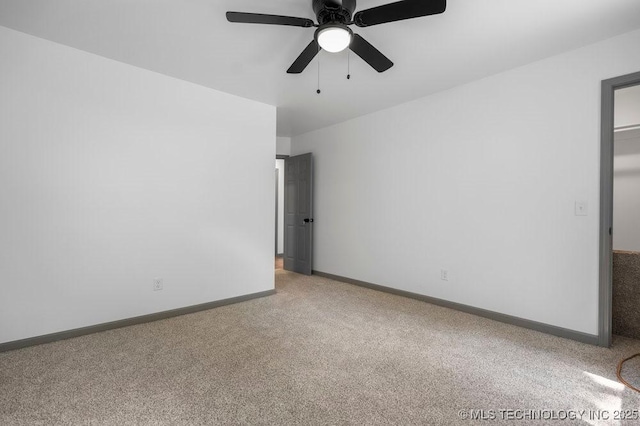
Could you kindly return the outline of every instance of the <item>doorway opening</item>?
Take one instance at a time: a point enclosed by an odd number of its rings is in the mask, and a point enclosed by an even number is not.
[[[294,156],[282,155],[276,156],[276,182],[275,268],[308,275],[312,275],[313,249],[313,157],[311,153],[307,153]]]
[[[640,208],[640,72],[602,81],[601,153],[600,246],[599,340],[599,345],[607,347],[611,345],[612,334],[619,334],[640,339],[640,314],[637,309],[640,298],[640,216],[638,212]]]
[[[612,288],[612,334],[640,339],[640,256],[640,84],[615,90],[614,109],[613,223],[612,242],[613,253]]]
[[[279,156],[276,157],[275,164],[276,181],[275,220],[275,270],[283,269],[284,257],[284,197],[285,193],[284,189],[285,175],[285,158],[289,156]]]

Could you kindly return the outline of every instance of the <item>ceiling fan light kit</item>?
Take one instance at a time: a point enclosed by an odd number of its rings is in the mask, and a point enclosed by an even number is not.
[[[337,53],[349,48],[378,72],[384,72],[394,65],[390,60],[358,34],[354,34],[348,26],[367,27],[381,24],[443,13],[446,9],[446,0],[403,0],[367,9],[353,14],[356,8],[356,0],[312,0],[312,7],[317,19],[317,24],[306,18],[238,12],[227,12],[226,16],[229,22],[294,26],[306,28],[317,27],[314,38],[286,72],[293,74],[301,73],[319,52],[320,48],[331,53]]]
[[[350,28],[343,24],[328,24],[320,27],[316,30],[314,38],[323,50],[332,53],[337,53],[346,49],[351,43],[353,33]]]

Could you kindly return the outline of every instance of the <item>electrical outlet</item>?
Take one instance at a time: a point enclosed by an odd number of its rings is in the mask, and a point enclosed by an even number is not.
[[[442,269],[441,270],[441,280],[445,281],[449,281],[449,277],[448,270]]]
[[[158,291],[163,290],[163,282],[162,278],[155,278],[153,281],[153,291]]]

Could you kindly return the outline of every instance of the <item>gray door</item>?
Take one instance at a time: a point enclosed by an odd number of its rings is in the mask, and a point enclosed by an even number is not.
[[[275,255],[278,256],[278,237],[279,239],[278,230],[278,209],[279,195],[278,191],[279,185],[279,170],[275,168]]]
[[[312,243],[313,229],[312,198],[313,180],[312,157],[311,153],[285,158],[285,197],[284,252],[284,269],[308,275],[312,273]]]

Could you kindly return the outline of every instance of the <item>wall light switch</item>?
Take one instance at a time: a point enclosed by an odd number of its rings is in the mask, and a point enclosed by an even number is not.
[[[578,216],[587,216],[588,214],[588,202],[584,201],[576,201],[575,204],[575,215]]]

